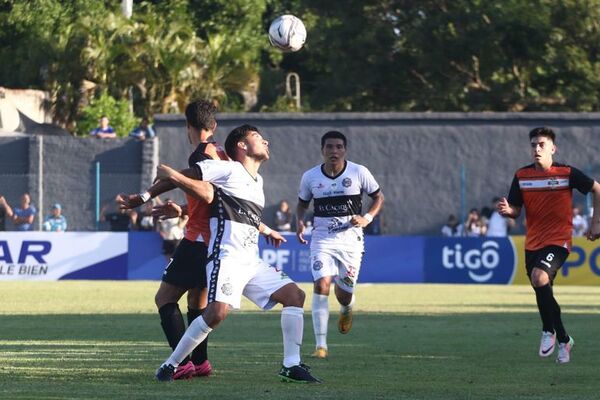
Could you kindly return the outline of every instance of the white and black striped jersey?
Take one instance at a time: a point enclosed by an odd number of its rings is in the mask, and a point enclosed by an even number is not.
[[[366,167],[346,160],[344,169],[335,177],[329,177],[323,172],[324,164],[318,165],[305,172],[302,177],[298,195],[300,200],[307,203],[313,200],[314,216],[311,246],[313,250],[330,248],[355,250],[363,248],[363,235],[362,228],[353,227],[349,222],[354,215],[362,215],[362,193],[374,196],[379,192],[380,187],[370,172]]]
[[[258,247],[259,227],[265,202],[262,177],[258,174],[255,180],[241,163],[232,161],[212,160],[204,160],[196,164],[199,173],[202,180],[212,183],[215,188],[214,199],[211,205],[210,220],[211,238],[208,249],[210,258],[239,257],[243,259],[251,259],[259,257]]]

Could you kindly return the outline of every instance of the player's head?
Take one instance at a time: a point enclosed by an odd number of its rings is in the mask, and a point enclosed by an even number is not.
[[[217,108],[213,103],[207,100],[202,99],[193,101],[186,106],[185,112],[186,120],[188,128],[194,128],[197,132],[206,131],[214,132],[217,124],[215,116]]]
[[[530,131],[529,136],[531,148],[531,153],[535,163],[540,166],[547,167],[551,166],[552,162],[552,158],[556,150],[555,142],[556,136],[552,129],[545,127],[539,127]]]
[[[346,137],[339,131],[328,131],[322,136],[321,141],[321,148],[323,157],[326,163],[334,164],[345,161],[345,158],[347,141]]]
[[[342,141],[343,143],[344,148],[345,148],[347,144],[347,140],[345,136],[345,135],[338,131],[332,131],[334,130],[326,132],[322,137],[321,140],[321,148],[322,150],[325,146],[328,139],[338,139]]]
[[[246,124],[245,124],[232,130],[227,137],[225,144],[225,149],[228,156],[234,160],[241,161],[244,156],[251,157],[261,161],[269,159],[268,142],[262,136],[256,127]]]

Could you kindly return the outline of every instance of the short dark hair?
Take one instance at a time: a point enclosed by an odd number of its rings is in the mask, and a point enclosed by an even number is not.
[[[535,128],[529,132],[529,139],[531,140],[534,138],[542,136],[542,137],[546,137],[552,140],[553,144],[555,141],[556,135],[554,131],[550,128],[546,127],[537,127],[539,128]]]
[[[326,140],[329,139],[341,139],[343,142],[345,148],[347,145],[347,140],[345,136],[345,135],[338,131],[332,131],[334,130],[326,132],[322,137],[321,140],[321,148],[323,149],[325,145]]]
[[[245,124],[240,126],[233,129],[228,135],[225,142],[225,150],[230,159],[235,159],[237,144],[245,139],[249,132],[259,132],[257,127]]]
[[[186,106],[185,115],[187,123],[193,127],[200,130],[210,130],[214,129],[216,122],[215,115],[217,111],[217,107],[211,102],[207,100],[202,99],[193,101]]]

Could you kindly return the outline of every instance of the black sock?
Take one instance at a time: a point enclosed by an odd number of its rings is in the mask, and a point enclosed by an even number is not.
[[[200,343],[197,346],[193,351],[191,355],[191,359],[197,366],[203,362],[208,359],[207,352],[207,347],[208,337]],[[198,317],[203,313],[204,309],[192,309],[188,308],[187,319],[188,317],[188,326]]]
[[[185,333],[185,324],[180,310],[177,303],[168,303],[159,308],[159,313],[162,327],[170,347],[174,350]],[[189,361],[188,356],[179,364],[183,365]]]
[[[554,304],[553,311],[553,318],[554,328],[556,333],[557,339],[559,343],[566,343],[569,341],[569,337],[567,334],[562,322],[561,315],[561,309],[553,295],[552,299]]]
[[[542,320],[543,327],[543,331],[550,332],[554,332],[554,300],[550,284],[540,287],[533,287],[536,294],[536,299],[540,316]]]

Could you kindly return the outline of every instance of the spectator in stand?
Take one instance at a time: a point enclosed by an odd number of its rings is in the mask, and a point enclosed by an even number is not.
[[[187,214],[179,217],[164,219],[158,221],[158,231],[163,239],[163,253],[168,260],[171,259],[177,246],[184,236],[184,228],[189,218]],[[165,203],[167,204],[172,203],[171,199],[166,199]]]
[[[103,207],[100,214],[100,222],[108,222],[110,226],[110,231],[128,231],[135,227],[137,219],[137,213],[132,210],[120,210],[118,204],[119,196],[117,196],[112,207],[108,204]]]
[[[98,138],[116,138],[117,136],[115,131],[109,124],[109,120],[107,116],[103,115],[99,121],[99,126],[90,132],[90,136]]]
[[[131,131],[129,134],[130,137],[133,137],[141,141],[145,140],[145,139],[154,137],[156,136],[155,132],[149,122],[148,118],[144,117],[141,121],[140,125]]]
[[[12,219],[13,215],[13,211],[12,209],[6,200],[5,197],[0,195],[0,231],[5,231],[6,229],[6,218]]]
[[[44,231],[58,232],[62,232],[66,231],[67,227],[67,222],[66,218],[62,214],[62,208],[61,204],[57,203],[52,206],[51,210],[51,214],[46,217],[42,226]]]
[[[441,230],[441,234],[446,237],[456,237],[463,236],[463,225],[459,223],[458,218],[453,214],[448,217],[447,223],[443,226]]]
[[[155,217],[152,216],[152,210],[154,205],[160,205],[159,197],[155,198],[156,202],[152,201],[147,202],[143,207],[143,210],[138,214],[137,221],[137,230],[142,231],[156,231]]]
[[[466,221],[464,224],[464,236],[473,237],[477,237],[485,235],[485,228],[482,223],[478,209],[472,208],[469,213]]]
[[[275,214],[275,229],[280,232],[291,232],[292,213],[290,211],[288,202],[285,200],[281,200],[278,209]]]
[[[499,197],[494,197],[492,200],[493,207],[492,208],[492,212],[489,218],[488,226],[486,236],[491,237],[506,237],[511,229],[515,227],[515,220],[511,218],[504,217],[497,211],[501,198]]]
[[[573,236],[584,236],[588,230],[589,225],[587,219],[580,213],[580,209],[578,206],[574,206],[572,210],[573,214],[573,218],[572,222],[573,226]]]
[[[31,199],[29,193],[25,193],[21,196],[20,207],[15,207],[12,218],[13,223],[15,226],[17,231],[28,231],[33,230],[33,222],[37,211],[35,207],[31,204]]]

